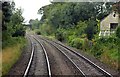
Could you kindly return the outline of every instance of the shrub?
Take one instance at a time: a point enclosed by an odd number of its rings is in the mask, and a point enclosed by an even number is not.
[[[15,62],[16,63],[20,56],[22,52],[23,47],[27,46],[26,45],[27,40],[25,38],[21,37],[17,38],[19,37],[14,37],[14,40],[13,38],[9,40],[12,40],[12,43],[15,42],[16,42],[16,44],[12,44],[12,45],[10,43],[11,46],[6,45],[8,46],[2,49],[2,53],[0,53],[1,56],[2,54],[2,68],[0,67],[2,70],[1,72],[3,76],[2,77],[4,77],[4,75],[5,75],[9,72],[11,67],[14,66]]]
[[[84,41],[85,40],[78,38],[76,38],[72,40],[70,44],[72,46],[77,48],[78,49],[82,49]]]
[[[56,39],[62,42],[63,41],[64,41],[63,33],[59,31],[58,30],[55,34]]]
[[[96,40],[99,44],[104,44],[113,43],[117,43],[118,41],[119,40],[115,37],[103,37]]]
[[[99,41],[97,42],[101,43],[105,43],[106,42],[106,38],[103,37],[97,40]]]
[[[88,24],[85,30],[86,35],[87,33],[87,38],[90,40],[92,40],[94,36],[94,34],[98,33],[97,32],[96,28],[97,30],[97,26],[95,25],[97,25],[96,21],[92,20],[91,20],[87,22],[89,23]]]
[[[68,37],[68,42],[71,46],[70,42],[71,44],[71,41],[76,37],[73,35],[69,36]]]
[[[41,35],[41,32],[40,31],[36,31],[36,32],[37,35]]]
[[[42,24],[40,27],[41,34],[44,35],[51,35],[57,30],[53,29],[55,28],[50,25],[46,24]]]
[[[96,42],[94,46],[92,47],[91,52],[94,56],[98,58],[99,57],[100,57],[103,52],[101,44],[100,44]]]
[[[85,30],[87,26],[86,22],[79,21],[76,26],[76,32],[75,30],[76,34],[76,35],[80,36],[84,34],[85,32]]]
[[[116,37],[120,38],[120,25],[119,25],[116,31]]]
[[[13,37],[24,36],[25,36],[25,33],[27,33],[23,30],[19,30],[15,31],[15,33],[11,36]]]

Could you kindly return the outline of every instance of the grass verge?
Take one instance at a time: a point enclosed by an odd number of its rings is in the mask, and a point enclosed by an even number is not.
[[[6,75],[9,71],[10,69],[16,62],[19,58],[21,54],[22,50],[22,49],[25,45],[26,44],[26,40],[23,38],[18,38],[20,39],[16,39],[20,41],[19,42],[11,46],[7,47],[2,50],[2,75]],[[16,41],[17,40],[15,40],[15,41]],[[0,54],[1,54],[1,53],[0,52]]]

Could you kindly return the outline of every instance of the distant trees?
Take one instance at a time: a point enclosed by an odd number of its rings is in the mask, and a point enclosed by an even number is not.
[[[33,31],[33,29],[38,29],[40,25],[40,21],[37,19],[33,20],[35,19],[30,19],[29,21],[30,27]]]

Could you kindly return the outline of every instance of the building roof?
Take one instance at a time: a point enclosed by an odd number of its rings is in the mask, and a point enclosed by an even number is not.
[[[119,12],[113,11],[112,12],[102,19],[101,22],[107,18],[107,17],[115,12],[115,14],[119,14],[117,13]]]

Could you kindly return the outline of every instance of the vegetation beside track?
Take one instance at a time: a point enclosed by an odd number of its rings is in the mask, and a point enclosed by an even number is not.
[[[1,15],[0,17],[2,17],[2,37],[1,36],[2,40],[2,51],[0,51],[0,54],[2,59],[1,63],[2,61],[2,67],[1,66],[0,68],[1,68],[3,69],[1,70],[0,71],[1,72],[2,72],[2,75],[6,75],[10,69],[16,62],[19,58],[21,54],[22,50],[24,47],[26,43],[25,36],[24,38],[25,34],[25,28],[26,28],[23,24],[24,18],[22,16],[22,9],[20,8],[15,8],[15,3],[12,1],[0,1],[0,3],[2,6],[2,16]]]
[[[26,39],[22,37],[20,38],[16,38],[13,40],[17,42],[16,43],[10,46],[3,49],[2,52],[2,75],[6,75],[14,64],[16,63],[20,56],[24,47],[25,47],[26,43]]]
[[[119,51],[120,51],[119,47],[120,47],[119,33],[120,31],[118,29],[115,34],[108,37],[100,37],[98,36],[100,31],[100,21],[114,10],[118,10],[118,8],[113,6],[112,8],[111,5],[115,4],[113,3],[107,3],[103,6],[106,6],[106,8],[102,7],[104,3],[91,3],[88,2],[84,3],[53,3],[49,5],[43,7],[38,10],[38,13],[43,15],[40,21],[36,19],[37,20],[32,20],[30,21],[31,25],[30,29],[35,30],[36,34],[42,35],[50,38],[51,39],[56,39],[78,49],[82,50],[84,52],[93,56],[109,66],[110,66],[115,69],[119,69],[120,70],[119,64],[120,64],[119,58],[120,54]]]

